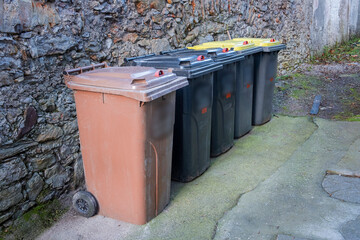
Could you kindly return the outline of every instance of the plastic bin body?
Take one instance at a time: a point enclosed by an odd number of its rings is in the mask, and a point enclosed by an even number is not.
[[[140,107],[140,102],[126,97],[92,92],[76,91],[75,96],[82,152],[87,190],[94,194],[99,203],[99,214],[109,217],[137,224],[143,224],[159,214],[169,202],[172,147],[172,136],[174,116],[175,92]],[[158,139],[152,136],[151,129],[155,132],[159,126],[152,126],[152,118],[157,118],[163,122],[161,126],[167,134]],[[166,113],[163,109],[168,109]]]
[[[96,84],[96,78],[104,77],[104,70],[90,71],[81,81],[71,80],[66,84],[74,90],[84,168],[87,190],[93,194],[99,203],[99,214],[116,219],[136,224],[144,224],[159,214],[169,202],[170,196],[172,144],[175,110],[175,90],[186,85],[184,78],[178,78],[173,74],[165,74],[164,81],[171,76],[178,86],[171,86],[171,83],[167,84],[161,89],[154,87],[135,90],[128,88],[124,91],[115,88],[117,78],[128,77],[120,70],[123,68],[115,68],[120,71],[115,77],[106,71],[103,82]],[[140,85],[147,81],[143,76],[136,76],[136,72],[145,72],[156,73],[154,68],[132,68],[134,73],[131,85]],[[108,78],[113,78],[113,84],[108,84]]]
[[[214,73],[213,107],[211,129],[211,147],[210,156],[215,157],[229,150],[233,146],[234,132],[234,128],[236,89],[236,64],[245,58],[236,54],[237,52],[225,50],[220,48],[216,49],[206,49],[209,47],[205,47],[194,50],[190,49],[182,49],[164,52],[161,54],[172,55],[183,55],[183,56],[195,54],[210,57],[216,62],[223,64],[223,69],[219,70]]]
[[[263,50],[259,47],[253,47],[248,49],[242,50],[239,49],[238,54],[242,54],[244,56],[244,60],[238,63],[237,66],[236,77],[237,75],[236,96],[235,127],[234,134],[234,138],[239,138],[243,136],[252,130],[253,108],[253,99],[255,76],[255,60],[258,56],[258,54]]]
[[[253,104],[252,125],[261,125],[271,120],[272,116],[272,102],[276,76],[277,74],[277,60],[278,52],[263,52],[255,55],[255,75]]]
[[[172,67],[175,74],[188,77],[189,86],[179,89],[176,94],[176,107],[173,149],[172,180],[183,182],[188,182],[201,175],[210,165],[211,120],[213,103],[212,101],[214,72],[222,68],[220,64],[214,63],[211,59],[207,59],[199,61],[197,60],[198,56],[190,55],[185,57],[173,56],[153,56],[127,59],[129,64],[145,66],[162,67]]]
[[[174,145],[173,158],[172,179],[177,181],[186,182],[190,181],[199,176],[210,166],[210,151],[211,129],[212,99],[213,83],[213,73],[209,73],[198,77],[188,79],[190,85],[177,91],[176,100],[175,128],[174,135]]]
[[[236,98],[235,111],[234,134],[234,138],[239,138],[250,132],[253,126],[252,123],[253,99],[254,84],[255,72],[255,59],[258,53],[263,51],[261,47],[256,47],[254,43],[250,43],[247,41],[217,41],[211,42],[203,43],[204,46],[223,47],[231,49],[236,51],[240,55],[244,56],[244,60],[237,62],[236,67]],[[196,50],[197,46],[194,47]]]
[[[252,118],[253,98],[254,76],[254,72],[255,58],[254,54],[244,55],[244,60],[236,65],[236,71],[237,80],[236,87],[236,98],[235,117],[234,138],[239,138],[243,136],[252,130]]]
[[[278,54],[280,50],[284,49],[286,46],[278,41],[271,39],[242,38],[241,38],[236,38],[231,41],[234,42],[239,42],[248,41],[255,44],[257,46],[262,47],[262,52],[255,55],[255,68],[254,89],[252,119],[252,125],[261,125],[271,120],[272,114],[272,102],[274,89],[275,85],[275,81],[277,74]]]
[[[211,140],[211,156],[215,157],[229,150],[233,146],[235,117],[235,110],[236,88],[236,63],[232,62],[224,65],[222,70],[216,72],[214,79],[214,89],[213,94],[214,98],[213,103],[212,123]]]

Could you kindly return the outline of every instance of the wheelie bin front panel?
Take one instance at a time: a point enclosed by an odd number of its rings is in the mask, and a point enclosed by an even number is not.
[[[255,44],[257,46],[262,47],[262,52],[255,56],[255,78],[254,87],[253,110],[253,114],[252,121],[253,125],[261,125],[271,120],[272,114],[272,105],[273,93],[275,85],[275,81],[277,74],[278,54],[280,50],[281,50],[287,47],[274,39],[236,38],[231,41],[236,42],[248,41]]]
[[[106,68],[75,75],[66,76],[66,82],[68,87],[74,90],[84,168],[87,190],[94,195],[99,204],[99,213],[105,216],[136,224],[143,224],[159,214],[169,202],[170,192],[171,162],[174,118],[175,108],[175,90],[184,87],[188,84],[186,78],[177,76],[166,71],[143,67],[120,67],[118,68]]]
[[[161,54],[174,55],[187,55],[197,53],[195,54],[211,57],[214,61],[222,64],[224,68],[214,73],[213,103],[211,138],[211,156],[215,157],[227,151],[233,146],[234,131],[236,88],[236,64],[240,61],[244,59],[244,57],[239,55],[234,51],[230,51],[226,48],[218,48],[214,49],[213,46],[203,46],[199,45],[194,47],[194,49],[182,49],[164,52]]]
[[[202,46],[209,47],[218,47],[227,48],[236,51],[236,53],[243,56],[245,60],[237,62],[236,67],[236,93],[235,116],[234,134],[234,138],[239,138],[251,131],[252,127],[253,94],[254,78],[255,73],[254,65],[255,59],[260,52],[262,52],[262,48],[255,46],[255,44],[248,41],[215,41],[213,42],[207,42],[202,44]],[[201,48],[198,46],[193,46],[194,49]]]
[[[236,100],[235,122],[234,137],[239,138],[251,131],[252,127],[253,96],[254,89],[255,71],[255,59],[257,58],[258,54],[262,52],[262,47],[257,47],[252,43],[246,41],[239,44],[231,45],[224,44],[226,47],[230,47],[239,54],[244,55],[244,60],[237,64],[237,68],[236,72],[237,76],[237,80],[236,93],[237,91]]]
[[[189,86],[178,90],[176,96],[176,107],[174,137],[173,154],[172,179],[177,181],[186,182],[190,181],[199,176],[210,166],[210,151],[211,129],[211,118],[213,102],[213,84],[214,72],[222,68],[222,65],[213,62],[210,58],[206,58],[192,54],[185,56],[154,56],[134,58],[125,60],[143,66],[166,67],[172,67],[174,74],[188,76]]]

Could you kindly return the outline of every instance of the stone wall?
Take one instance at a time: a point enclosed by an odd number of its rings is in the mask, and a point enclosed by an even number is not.
[[[287,44],[288,48],[279,56],[281,73],[289,71],[310,55],[311,35],[310,29],[313,19],[313,1],[307,0],[263,0],[259,1],[249,0],[96,0],[0,0],[0,226],[10,226],[14,220],[36,204],[40,204],[84,185],[84,181],[74,100],[71,91],[64,86],[62,75],[63,70],[105,61],[114,66],[121,65],[124,57],[134,56],[197,44],[207,41],[227,39],[227,31],[234,37],[244,36],[253,37],[274,37]]]

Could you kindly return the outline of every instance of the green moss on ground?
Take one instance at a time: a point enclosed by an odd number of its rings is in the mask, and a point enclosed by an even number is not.
[[[340,113],[334,116],[333,119],[337,120],[346,121],[352,121],[352,122],[356,121],[360,121],[360,115],[356,114],[353,113],[356,112],[360,112],[360,91],[354,88],[349,88],[347,92],[347,98],[342,100],[342,104],[343,104],[346,110],[346,111]]]
[[[316,90],[321,84],[321,79],[315,76],[307,75],[300,73],[297,72],[292,74],[278,77],[277,81],[283,81],[283,84],[279,85],[281,86],[276,89],[279,91],[286,91],[289,95],[290,96],[296,99],[299,99],[304,98],[310,94],[313,94]]]
[[[69,209],[62,205],[59,200],[53,200],[53,201],[37,206],[32,209],[16,220],[12,226],[8,228],[3,230],[0,234],[0,239],[33,239],[37,236],[41,234],[44,230],[52,226],[55,222],[59,220],[62,215]]]
[[[172,199],[168,207],[158,216],[146,225],[134,227],[134,231],[122,239],[142,239],[147,240],[170,239],[212,239],[219,221],[225,213],[236,205],[240,196],[245,193],[252,190],[267,178],[272,175],[317,128],[315,124],[306,118],[295,118],[279,116],[263,126],[256,127],[246,136],[236,141],[234,147],[228,152],[213,160],[211,167],[201,176],[193,181],[186,184],[178,183],[173,184]]]

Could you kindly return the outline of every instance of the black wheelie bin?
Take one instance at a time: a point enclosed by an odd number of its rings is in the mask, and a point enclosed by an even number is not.
[[[244,59],[244,57],[235,53],[235,51],[231,51],[227,48],[214,48],[198,45],[198,49],[181,49],[163,52],[164,55],[181,56],[188,56],[194,54],[207,56],[212,58],[214,61],[223,65],[223,69],[215,72],[214,79],[213,104],[211,138],[211,156],[215,157],[229,150],[233,146],[234,132],[235,105],[236,91],[236,63]]]
[[[277,75],[278,55],[279,51],[286,48],[286,45],[282,44],[274,39],[248,38],[236,38],[228,42],[240,42],[247,41],[253,43],[257,46],[262,47],[262,52],[255,55],[255,77],[254,86],[253,109],[253,116],[252,121],[253,125],[261,125],[271,120],[272,114],[272,105],[273,95],[275,84],[275,80]]]
[[[214,72],[222,69],[222,65],[214,62],[211,58],[196,55],[184,56],[171,56],[147,55],[133,58],[126,58],[125,61],[130,65],[145,66],[149,66],[162,69],[167,68],[172,68],[172,72],[180,76],[186,76],[189,82],[188,86],[176,92],[175,122],[173,146],[172,179],[181,182],[188,182],[201,175],[210,165],[211,118],[213,103],[213,86]]]

